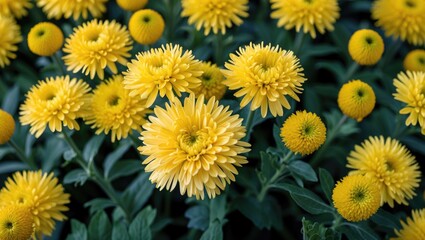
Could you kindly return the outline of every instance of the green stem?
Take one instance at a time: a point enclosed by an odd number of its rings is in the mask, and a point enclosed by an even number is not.
[[[85,161],[81,152],[72,139],[64,130],[62,133],[62,136],[63,134],[65,140],[75,153],[76,154],[76,158],[75,158],[78,164],[88,173],[90,173],[89,169],[88,169],[86,161]]]
[[[348,82],[357,70],[358,70],[359,66],[356,62],[353,61],[349,67],[345,75],[343,80],[342,81],[344,84],[347,80]]]
[[[253,121],[255,113],[256,110],[253,111],[249,110],[248,115],[246,118],[247,119],[246,124],[246,130],[247,132],[245,137],[244,140],[248,140],[252,129],[251,130],[253,123]]]
[[[303,44],[304,38],[306,34],[301,31],[300,31],[296,33],[296,35],[294,43],[293,52],[298,56],[300,55],[300,51]]]
[[[59,74],[64,75],[66,75],[66,73],[63,67],[63,65],[59,57],[57,52],[53,54],[52,57],[53,62],[56,66],[57,70],[58,70]]]
[[[167,30],[167,38],[168,42],[172,42],[172,40],[174,37],[174,20],[173,22],[174,14],[174,0],[164,0],[165,4],[167,7],[167,24],[166,22]]]
[[[31,157],[27,157],[23,150],[15,143],[13,139],[10,139],[8,143],[9,143],[9,145],[13,147],[18,157],[32,169],[34,170],[38,169],[37,165]]]
[[[336,230],[341,224],[342,222],[343,224],[343,220],[341,216],[337,213],[335,214],[334,215],[334,219],[333,223],[331,227],[332,230],[336,231]]]
[[[216,35],[215,33],[215,40],[216,38],[215,45],[215,55],[214,53],[215,63],[219,66],[223,66],[224,62],[223,61],[222,55],[223,56],[224,43],[223,39],[224,37],[221,33],[217,33]]]

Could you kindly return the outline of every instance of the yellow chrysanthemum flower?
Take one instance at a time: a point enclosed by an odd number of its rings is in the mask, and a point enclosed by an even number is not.
[[[90,89],[89,85],[82,80],[78,80],[74,78],[70,80],[69,76],[64,77],[48,78],[44,81],[40,81],[36,86],[33,86],[27,94],[25,102],[20,107],[20,122],[24,125],[31,125],[30,132],[38,138],[44,131],[48,125],[50,130],[53,132],[57,131],[62,132],[62,126],[66,126],[70,129],[74,129],[79,130],[79,126],[76,119],[82,117],[83,113],[82,107],[87,100]]]
[[[421,49],[417,49],[409,52],[406,56],[403,62],[403,67],[404,65],[405,70],[414,71],[420,71],[425,72],[425,50]]]
[[[421,0],[376,0],[372,7],[372,18],[377,20],[376,25],[384,29],[386,36],[391,36],[402,39],[403,41],[407,40],[410,44],[417,45],[425,45],[425,1]]]
[[[28,35],[28,46],[31,52],[41,56],[51,56],[63,46],[64,36],[60,28],[54,24],[49,22],[41,22],[32,27]]]
[[[130,34],[137,43],[144,44],[152,44],[159,40],[163,33],[165,26],[164,20],[161,15],[157,12],[153,10],[149,9],[144,9],[136,12],[132,15],[129,21],[129,30]]]
[[[382,37],[376,32],[372,30],[368,29],[362,29],[356,31],[351,37],[349,41],[348,47],[349,53],[353,60],[360,65],[373,65],[377,63],[381,58],[384,51],[384,43]]]
[[[52,174],[43,173],[41,171],[27,171],[14,173],[13,176],[6,181],[5,186],[0,192],[0,207],[15,204],[28,207],[33,216],[35,225],[35,231],[38,236],[43,235],[50,236],[55,226],[55,221],[62,221],[66,219],[66,216],[62,213],[69,210],[65,205],[69,203],[70,195],[65,193],[63,186],[59,183],[57,178]]]
[[[63,17],[67,19],[72,16],[74,20],[78,20],[81,17],[86,20],[89,16],[88,13],[94,18],[102,17],[101,16],[106,10],[106,4],[108,0],[36,0],[37,6],[41,8],[46,13],[48,18],[50,19],[54,18],[59,19]]]
[[[0,109],[0,145],[3,144],[4,144],[10,140],[13,135],[15,128],[15,122],[12,116],[8,113]]]
[[[409,115],[405,123],[407,126],[411,125],[416,126],[418,122],[422,130],[422,134],[425,134],[425,72],[414,72],[408,71],[406,72],[400,72],[397,77],[397,78],[393,80],[393,83],[396,88],[396,92],[393,95],[395,99],[402,102],[406,104],[406,106],[400,110],[399,114],[407,114]]]
[[[284,26],[287,30],[295,28],[298,33],[303,27],[303,32],[305,33],[309,32],[312,38],[316,38],[316,28],[319,33],[324,34],[326,30],[333,31],[334,27],[333,25],[340,16],[339,11],[338,0],[270,0],[272,12],[271,14],[271,18],[278,19],[278,27]]]
[[[309,112],[305,111],[298,111],[287,118],[282,126],[280,135],[285,146],[293,152],[295,153],[299,153],[302,155],[309,155],[315,151],[325,142],[326,138],[326,128],[324,124],[320,118],[314,113]]]
[[[143,99],[147,99],[146,107],[150,107],[154,102],[158,94],[162,97],[166,96],[170,101],[174,101],[175,95],[180,97],[182,92],[188,92],[193,88],[199,86],[201,81],[199,78],[203,72],[199,70],[200,61],[194,59],[191,51],[184,51],[180,45],[167,44],[149,51],[139,53],[131,62],[127,64],[128,69],[124,74],[124,82],[125,88],[131,90],[130,96],[134,96],[138,95]]]
[[[396,238],[391,238],[391,240],[411,240],[409,239],[421,240],[425,239],[425,209],[422,209],[418,210],[412,210],[412,217],[408,217],[406,222],[405,222],[401,220],[402,229],[400,230],[395,229],[395,232],[397,236]]]
[[[419,186],[421,173],[415,158],[404,145],[400,144],[398,140],[381,137],[370,137],[360,145],[356,145],[354,150],[349,153],[347,167],[353,169],[350,174],[363,174],[371,178],[375,184],[380,185],[381,197],[381,204],[388,203],[392,208],[394,205],[394,201],[398,203],[407,205],[407,199],[413,198],[416,194],[414,189]]]
[[[145,7],[148,2],[148,0],[116,0],[116,2],[118,5],[120,7],[125,10],[130,11],[136,11]]]
[[[365,220],[369,218],[376,213],[380,206],[381,198],[379,186],[371,179],[369,177],[361,175],[351,175],[345,177],[337,183],[333,191],[332,197],[334,205],[337,210],[341,215],[341,216],[349,221],[355,222]]]
[[[15,53],[18,49],[18,43],[22,42],[22,37],[20,32],[20,28],[19,26],[12,17],[8,17],[0,15],[0,37],[1,35],[0,42],[0,68],[4,68],[6,66],[10,64],[10,59],[17,58]]]
[[[0,0],[0,15],[14,17],[19,19],[28,14],[28,9],[32,8],[32,5],[31,0]],[[3,36],[5,35],[0,35]]]
[[[214,34],[218,34],[220,31],[223,36],[226,32],[226,28],[230,28],[233,25],[240,26],[243,22],[242,18],[249,16],[248,15],[248,0],[182,0],[182,8],[181,17],[188,17],[188,24],[194,24],[198,32],[202,27],[204,30],[204,34],[208,35],[212,30]]]
[[[196,96],[203,94],[207,100],[214,96],[218,101],[222,98],[226,91],[226,85],[223,84],[224,76],[220,69],[217,65],[210,62],[202,62],[199,68],[204,73],[200,76],[201,84],[197,87],[192,90]]]
[[[0,208],[0,240],[27,240],[31,237],[34,232],[34,221],[32,213],[30,211],[29,207],[24,206],[16,204],[13,204]]]
[[[361,121],[372,112],[375,106],[376,101],[376,97],[374,92],[372,88],[366,83],[359,80],[352,80],[342,86],[339,92],[337,101],[339,107],[343,113],[349,117],[356,119],[359,123]]]
[[[196,99],[192,94],[184,100],[184,104],[177,100],[166,105],[165,109],[157,106],[154,110],[155,116],[151,116],[148,123],[143,126],[145,130],[141,132],[141,139],[144,145],[138,148],[142,154],[149,157],[142,163],[147,165],[145,170],[152,173],[149,179],[161,190],[165,188],[171,191],[179,184],[181,195],[186,193],[190,197],[195,195],[197,199],[203,199],[205,190],[209,198],[213,198],[221,192],[231,181],[235,181],[235,177],[238,173],[236,168],[247,162],[246,157],[239,154],[249,152],[250,144],[241,140],[246,134],[246,130],[242,123],[242,119],[237,115],[233,115],[229,107],[220,106],[213,96],[205,105],[203,95]]]
[[[283,110],[282,106],[289,110],[291,106],[286,98],[288,95],[297,101],[301,99],[296,95],[302,93],[302,85],[306,79],[302,73],[303,69],[300,65],[299,60],[291,51],[282,50],[279,46],[264,45],[263,43],[254,45],[252,43],[242,48],[242,46],[236,54],[230,54],[230,60],[224,64],[228,70],[222,70],[227,79],[222,83],[228,86],[230,90],[235,90],[240,89],[234,94],[237,98],[244,96],[240,104],[241,108],[245,107],[248,103],[252,102],[250,108],[252,112],[261,106],[261,116],[266,117],[268,108],[273,116],[283,116]]]
[[[116,65],[116,61],[124,66],[127,62],[127,58],[131,56],[129,52],[132,48],[132,40],[125,26],[123,26],[114,20],[110,22],[107,20],[103,22],[96,19],[83,24],[77,28],[75,28],[73,33],[66,41],[63,51],[68,54],[63,59],[68,71],[72,71],[75,73],[80,71],[87,75],[92,79],[97,75],[100,79],[104,79],[104,70],[107,66],[115,75],[118,71]]]
[[[111,141],[113,142],[122,138],[127,138],[128,134],[134,129],[141,133],[141,126],[146,122],[145,115],[152,111],[144,107],[146,102],[137,96],[133,97],[128,96],[130,91],[124,88],[122,75],[117,75],[99,85],[98,85],[91,97],[89,105],[87,109],[88,113],[86,117],[84,117],[86,124],[92,125],[92,128],[96,128],[96,134],[104,133],[107,134],[111,131]]]

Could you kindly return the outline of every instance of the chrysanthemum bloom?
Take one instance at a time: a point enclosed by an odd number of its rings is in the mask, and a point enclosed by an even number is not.
[[[220,31],[223,36],[226,32],[226,28],[230,28],[233,25],[240,26],[244,21],[241,19],[248,16],[248,0],[182,0],[182,10],[181,17],[188,17],[188,23],[195,26],[198,31],[202,28],[204,29],[204,34],[208,35],[212,30],[214,34],[218,34]]]
[[[315,151],[325,142],[326,138],[326,128],[324,124],[320,118],[314,113],[309,112],[305,111],[298,111],[287,118],[282,127],[280,135],[285,146],[293,152],[295,153],[299,153],[302,155],[309,155]]]
[[[363,174],[371,178],[375,184],[380,185],[381,197],[381,204],[388,203],[392,208],[394,205],[394,201],[398,203],[407,205],[407,199],[413,198],[416,194],[413,190],[419,186],[421,173],[415,158],[404,145],[400,144],[398,140],[381,137],[370,137],[360,145],[356,145],[354,150],[349,153],[347,167],[353,169],[350,174]]]
[[[66,219],[66,216],[62,213],[69,210],[65,205],[69,203],[70,195],[65,193],[63,186],[59,183],[57,178],[52,174],[43,173],[41,171],[31,171],[17,172],[10,178],[6,181],[5,186],[0,192],[0,207],[12,204],[29,207],[34,219],[36,235],[45,235],[50,236],[55,226],[55,221],[62,221]]]
[[[203,95],[196,99],[192,94],[184,100],[184,105],[179,100],[166,105],[165,109],[157,106],[154,110],[155,116],[149,117],[149,122],[142,126],[145,130],[140,135],[144,145],[139,147],[140,153],[149,157],[142,163],[147,165],[145,170],[152,173],[149,179],[161,190],[165,188],[171,191],[179,184],[181,195],[186,193],[190,197],[195,195],[197,199],[203,199],[205,190],[209,198],[213,198],[221,192],[231,181],[235,181],[235,177],[238,173],[236,168],[247,162],[246,157],[239,154],[249,152],[250,144],[241,140],[246,134],[246,129],[242,124],[242,119],[237,115],[232,115],[232,111],[218,103],[213,96],[205,105]]]
[[[382,37],[378,33],[373,30],[367,29],[362,29],[355,32],[351,37],[349,41],[348,47],[349,53],[353,60],[360,65],[373,65],[377,63],[381,58],[384,51],[384,43]]]
[[[316,38],[316,29],[320,34],[324,34],[326,30],[330,31],[334,31],[334,24],[340,15],[339,13],[340,9],[337,0],[270,0],[272,11],[271,18],[278,19],[278,27],[284,26],[287,30],[295,28],[298,33],[303,28],[303,33],[310,33],[312,38]]]
[[[180,45],[167,44],[159,48],[152,49],[149,51],[139,53],[131,62],[127,64],[128,69],[124,74],[124,82],[125,88],[131,90],[130,96],[134,96],[138,95],[143,99],[147,99],[146,107],[150,107],[154,102],[158,94],[162,97],[166,96],[170,101],[174,101],[175,95],[180,97],[182,92],[188,92],[193,88],[199,86],[201,81],[199,78],[203,73],[199,69],[200,64],[199,60],[195,60],[191,51],[184,51]]]
[[[0,15],[0,68],[4,68],[6,66],[10,64],[10,59],[17,58],[15,53],[18,49],[18,43],[22,42],[22,37],[20,32],[20,28],[12,17],[8,17]]]
[[[397,236],[397,238],[391,238],[391,240],[402,240],[415,239],[420,240],[425,239],[425,209],[422,209],[418,210],[412,210],[412,217],[408,217],[406,222],[405,222],[401,220],[402,229],[400,230],[395,229],[395,232]]]
[[[28,207],[18,204],[13,204],[0,208],[0,240],[27,240],[31,237],[34,232],[34,220],[33,216]]]
[[[420,71],[425,72],[425,50],[421,49],[417,49],[409,52],[406,56],[403,62],[403,67],[404,65],[405,70],[416,71]]]
[[[341,215],[341,216],[349,221],[355,222],[365,220],[369,218],[376,213],[380,206],[381,198],[379,186],[371,179],[369,177],[361,175],[351,175],[345,177],[337,183],[333,191],[332,197],[334,205],[337,210]]]
[[[15,122],[12,116],[8,113],[0,109],[0,145],[3,144],[4,144],[10,140],[13,135],[15,128]]]
[[[134,129],[141,133],[141,126],[146,122],[145,115],[152,111],[144,107],[146,102],[138,96],[132,97],[128,95],[130,91],[124,88],[122,75],[117,75],[99,85],[98,85],[94,92],[90,98],[90,103],[87,110],[88,114],[84,118],[86,123],[93,126],[91,127],[96,129],[96,134],[104,133],[107,134],[111,131],[111,141],[119,140],[122,138],[127,138],[128,134]]]
[[[228,70],[222,70],[227,79],[222,83],[228,86],[230,90],[235,90],[240,89],[234,94],[237,98],[244,96],[240,104],[242,108],[251,102],[250,108],[252,112],[261,106],[261,116],[266,117],[268,108],[273,116],[283,116],[283,110],[282,106],[289,110],[291,106],[285,96],[289,96],[298,101],[301,99],[296,95],[302,93],[302,85],[306,79],[302,73],[303,69],[300,64],[298,58],[290,51],[283,50],[278,46],[265,45],[263,44],[251,44],[242,48],[242,46],[236,54],[230,54],[230,60],[224,64]]]
[[[56,18],[54,19],[59,19],[63,17],[68,19],[72,16],[74,20],[78,20],[81,17],[86,20],[89,16],[89,13],[94,18],[100,17],[106,10],[106,6],[107,0],[36,0],[37,6],[41,8],[47,15],[48,19]]]
[[[31,0],[0,0],[0,15],[14,17],[19,19],[28,14],[28,8],[29,10],[32,6]],[[1,36],[3,37],[5,35],[0,35]]]
[[[422,134],[425,134],[425,72],[414,72],[409,71],[405,72],[400,72],[397,77],[393,82],[394,86],[396,87],[396,91],[393,95],[395,99],[402,102],[406,104],[406,106],[400,110],[400,114],[407,114],[409,115],[405,123],[407,126],[411,125],[416,126],[418,122],[422,130]]]
[[[62,33],[61,29],[54,24],[49,22],[41,22],[32,27],[28,35],[28,46],[31,52],[41,56],[51,56],[62,47],[64,39],[63,33]]]
[[[72,79],[68,76],[63,77],[49,78],[43,81],[41,81],[35,86],[33,86],[27,94],[25,102],[20,107],[20,122],[24,125],[31,125],[30,132],[38,138],[43,133],[47,126],[53,132],[57,131],[61,132],[63,126],[73,129],[79,130],[79,126],[76,119],[82,117],[83,114],[82,109],[83,104],[87,101],[88,95],[87,93],[91,90],[88,84],[82,80]]]
[[[104,70],[107,66],[115,75],[117,72],[116,61],[124,66],[127,62],[127,58],[131,56],[129,52],[132,48],[132,40],[126,27],[121,25],[114,20],[110,22],[107,20],[103,22],[96,19],[91,21],[83,24],[74,30],[73,34],[67,39],[63,51],[68,54],[63,59],[68,71],[72,71],[75,73],[80,71],[87,75],[92,79],[97,75],[100,79],[104,79]]]
[[[118,6],[125,10],[130,11],[136,11],[143,8],[148,2],[148,0],[136,0],[138,1],[132,0],[116,0]]]
[[[192,89],[196,96],[203,94],[207,100],[208,99],[214,96],[218,101],[222,98],[226,91],[226,85],[223,84],[224,76],[220,69],[217,65],[210,62],[202,62],[200,66],[200,70],[204,72],[200,75],[201,83],[198,87]]]
[[[402,39],[403,41],[407,40],[410,44],[417,45],[425,45],[425,23],[425,1],[421,0],[376,0],[372,7],[372,18],[377,20],[376,25],[384,29],[386,36],[391,36]]]
[[[159,40],[163,33],[165,25],[164,21],[161,15],[157,12],[153,10],[149,9],[144,9],[136,12],[132,15],[129,21],[129,30],[130,34],[137,43],[144,44],[152,44]]]
[[[339,92],[337,102],[338,100],[338,105],[342,112],[349,117],[356,119],[359,123],[361,121],[373,111],[376,102],[376,98],[373,89],[366,83],[359,80],[352,80],[342,86]]]

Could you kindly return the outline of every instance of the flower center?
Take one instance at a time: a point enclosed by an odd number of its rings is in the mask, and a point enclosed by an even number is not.
[[[210,81],[212,78],[210,74],[206,73],[205,73],[201,75],[202,80],[205,81]]]
[[[314,0],[304,0],[305,3],[311,4],[313,1]]]
[[[14,225],[13,224],[11,221],[7,221],[5,224],[5,228],[8,230],[12,230]]]
[[[411,0],[406,0],[405,2],[405,6],[407,6],[409,8],[415,8],[416,6],[416,5],[415,1]]]
[[[44,29],[39,29],[41,30],[37,31],[36,35],[39,37],[43,36],[45,33]]]
[[[120,98],[119,96],[113,95],[108,99],[108,102],[109,106],[114,106],[118,105]]]
[[[308,124],[304,125],[302,132],[304,133],[301,135],[307,136],[311,136],[313,133],[314,129],[311,125]]]
[[[389,171],[394,171],[395,169],[395,167],[391,160],[388,160],[388,158],[385,162],[386,170]]]
[[[144,23],[149,23],[151,20],[152,19],[148,16],[144,16],[143,15],[142,20]]]
[[[421,65],[425,65],[425,58],[421,56],[421,57],[418,58],[418,60]]]
[[[51,93],[47,93],[49,94],[46,94],[45,99],[46,101],[50,101],[54,99],[56,97],[55,94]]]
[[[368,45],[372,44],[373,42],[373,38],[371,37],[366,37],[365,40]]]
[[[361,98],[364,96],[364,91],[362,89],[358,89],[357,91],[357,95],[360,99]]]
[[[352,200],[358,203],[362,202],[362,200],[363,202],[366,196],[365,191],[363,188],[355,188],[353,192],[351,198],[352,196]]]
[[[181,133],[178,137],[179,144],[181,149],[186,152],[189,156],[192,156],[197,155],[203,152],[203,151],[206,147],[208,143],[208,135],[205,131],[199,130],[198,131],[192,132],[185,131]]]

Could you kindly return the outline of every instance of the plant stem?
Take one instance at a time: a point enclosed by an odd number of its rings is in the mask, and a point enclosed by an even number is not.
[[[224,44],[223,40],[224,36],[220,33],[216,33],[218,34],[215,34],[215,40],[216,38],[215,45],[215,55],[214,53],[215,63],[219,66],[223,66],[224,63],[222,58],[224,49]]]
[[[358,70],[359,66],[357,63],[353,61],[349,67],[345,75],[343,80],[342,81],[344,84],[347,81],[351,80],[350,79],[357,70]]]
[[[343,221],[342,217],[337,213],[334,214],[334,219],[333,223],[331,227],[332,230],[336,231],[336,229],[340,226]]]
[[[172,40],[174,37],[174,20],[173,22],[174,16],[174,0],[164,0],[165,4],[167,7],[167,24],[166,22],[167,30],[167,38],[168,42],[172,42]]]
[[[63,65],[59,57],[57,52],[52,55],[52,59],[59,73],[59,74],[64,75],[66,74],[65,69],[64,71]]]
[[[296,33],[295,41],[294,42],[293,49],[292,49],[294,53],[298,56],[300,55],[300,51],[303,44],[304,38],[306,34],[305,34],[301,31],[300,31]]]
[[[8,142],[10,146],[11,146],[14,148],[15,152],[17,155],[21,160],[22,161],[27,164],[30,168],[34,170],[38,169],[37,165],[31,157],[27,157],[23,150],[15,143],[13,139],[10,139]]]
[[[256,110],[252,111],[250,109],[246,118],[247,119],[246,124],[246,130],[247,132],[245,137],[244,140],[248,140],[250,136],[250,135],[252,128],[251,130],[253,123],[253,121],[255,113]]]

